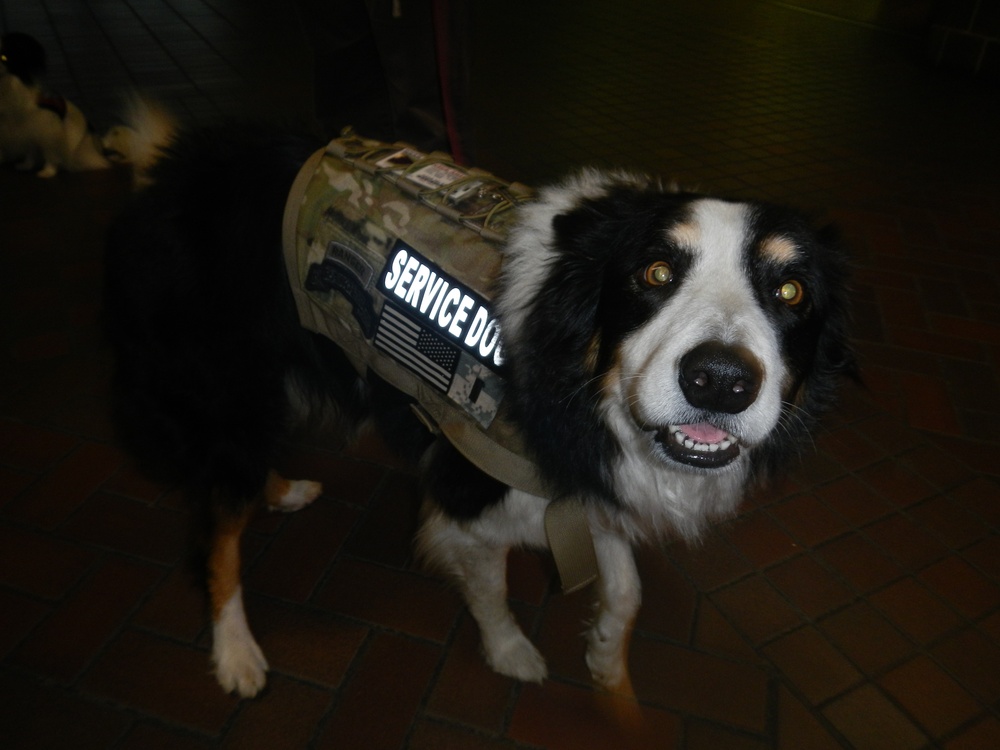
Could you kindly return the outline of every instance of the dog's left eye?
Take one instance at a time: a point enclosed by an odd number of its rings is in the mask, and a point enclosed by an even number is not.
[[[778,287],[775,293],[776,297],[789,306],[795,306],[800,304],[803,300],[805,296],[805,291],[803,285],[795,279],[791,279],[786,281]]]
[[[657,261],[646,267],[643,275],[643,279],[648,286],[664,286],[669,283],[673,278],[673,271],[670,265],[664,261]]]

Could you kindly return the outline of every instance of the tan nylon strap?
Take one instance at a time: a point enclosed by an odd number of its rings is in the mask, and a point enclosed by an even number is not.
[[[462,455],[481,470],[509,486],[544,499],[549,493],[538,474],[534,463],[492,440],[483,432],[464,420],[454,418],[452,410],[441,401],[421,400],[422,411],[434,421],[439,429]]]
[[[563,593],[571,593],[581,589],[598,579],[599,571],[595,551],[587,517],[582,502],[577,500],[552,501],[545,510],[545,527],[548,540],[559,574]]]

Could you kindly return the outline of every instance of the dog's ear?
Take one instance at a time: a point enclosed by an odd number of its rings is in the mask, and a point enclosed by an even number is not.
[[[785,429],[776,432],[769,454],[770,464],[767,474],[781,468],[784,458],[799,451],[807,434],[813,429],[820,418],[834,407],[845,378],[857,382],[861,380],[857,359],[850,337],[850,303],[849,264],[839,232],[835,227],[829,226],[817,231],[814,258],[818,283],[814,286],[819,295],[813,332],[815,342],[812,357],[788,406],[795,414],[785,420]]]
[[[596,360],[601,345],[598,319],[608,259],[614,253],[610,237],[613,222],[597,205],[587,202],[551,218],[551,234],[546,236],[546,250],[533,253],[535,258],[544,258],[544,279],[532,292],[530,299],[522,300],[523,310],[515,332],[505,338],[505,353],[512,385],[507,398],[518,421],[524,428],[524,439],[540,465],[545,466],[556,493],[592,492],[608,495],[611,484],[609,457],[616,456],[615,444],[598,415]],[[507,285],[519,283],[508,278]]]
[[[850,265],[840,231],[835,225],[826,225],[816,233],[821,250],[820,264],[827,296],[825,303],[826,319],[820,333],[817,345],[817,367],[821,377],[845,377],[859,382],[861,378],[856,355],[850,339],[851,319],[851,308]]]

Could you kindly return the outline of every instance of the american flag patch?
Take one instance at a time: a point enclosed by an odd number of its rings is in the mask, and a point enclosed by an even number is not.
[[[433,332],[424,328],[387,302],[382,309],[374,342],[375,346],[388,354],[443,392],[447,394],[461,350]]]

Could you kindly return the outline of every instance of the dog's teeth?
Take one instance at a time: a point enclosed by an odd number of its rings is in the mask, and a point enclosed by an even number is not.
[[[706,443],[695,440],[683,432],[682,428],[672,425],[668,428],[670,434],[679,446],[683,447],[688,450],[706,453],[713,453],[726,450],[733,446],[737,441],[734,437],[729,436],[717,443]]]

